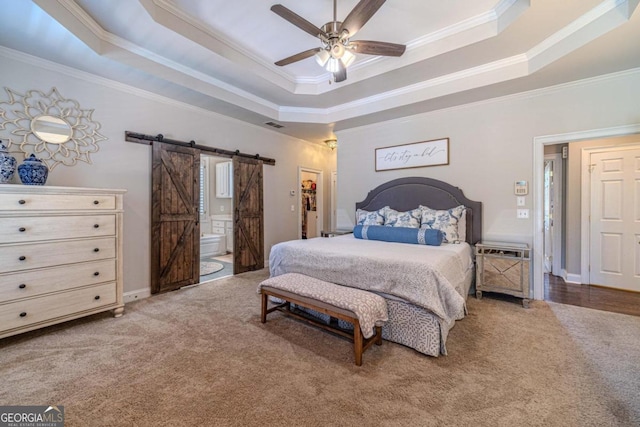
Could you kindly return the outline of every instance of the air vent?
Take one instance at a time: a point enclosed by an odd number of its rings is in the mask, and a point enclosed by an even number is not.
[[[280,124],[270,121],[271,122],[266,122],[264,123],[265,125],[273,127],[279,129],[279,128],[283,128],[284,126]]]

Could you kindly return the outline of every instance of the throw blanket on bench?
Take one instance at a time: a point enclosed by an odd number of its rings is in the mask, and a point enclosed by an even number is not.
[[[353,312],[358,318],[364,338],[369,338],[374,335],[374,326],[382,326],[382,323],[388,320],[386,300],[382,297],[369,292],[328,283],[302,274],[291,273],[269,278],[258,285],[258,293],[263,286],[286,291],[304,297],[323,302],[327,304]]]

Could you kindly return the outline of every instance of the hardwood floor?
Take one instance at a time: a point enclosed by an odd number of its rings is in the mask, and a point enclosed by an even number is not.
[[[545,292],[544,299],[548,301],[591,308],[606,311],[632,315],[640,316],[640,293],[613,289],[590,285],[585,285],[565,283],[563,279],[559,277],[545,274]]]

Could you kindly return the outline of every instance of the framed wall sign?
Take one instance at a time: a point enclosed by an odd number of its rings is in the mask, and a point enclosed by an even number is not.
[[[375,170],[378,171],[441,165],[449,165],[449,138],[442,139],[426,141],[375,149]]]

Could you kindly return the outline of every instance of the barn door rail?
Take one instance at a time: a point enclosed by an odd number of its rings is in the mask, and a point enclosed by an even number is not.
[[[151,145],[155,142],[162,142],[162,143],[194,148],[204,152],[223,157],[231,157],[236,156],[253,159],[261,160],[264,164],[275,165],[275,159],[260,156],[258,153],[254,155],[240,152],[238,149],[234,151],[197,144],[193,140],[188,142],[180,141],[166,138],[161,134],[154,136],[129,131],[125,131],[125,140],[129,142],[137,143],[145,145]]]

